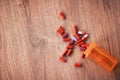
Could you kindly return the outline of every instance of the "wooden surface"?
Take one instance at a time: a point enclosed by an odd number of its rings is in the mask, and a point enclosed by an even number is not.
[[[90,36],[87,42],[89,43],[91,42],[95,42],[102,48],[118,59],[120,61],[120,0],[0,0],[0,80],[120,80],[120,63],[117,66],[111,73],[106,71],[93,61],[89,59],[81,59],[80,57],[80,53],[81,53],[78,47],[75,47],[73,55],[68,58],[68,62],[67,63],[63,63],[58,60],[58,58],[65,49],[65,47],[67,43],[62,42],[61,38],[56,33],[56,31],[59,25],[62,25],[69,34],[72,35],[73,33],[73,25],[75,24],[78,26],[79,30],[83,30],[89,33]],[[66,20],[63,20],[59,19],[58,15],[59,11],[63,11],[66,15]],[[84,67],[80,68],[76,68],[72,65],[76,62],[82,62]]]

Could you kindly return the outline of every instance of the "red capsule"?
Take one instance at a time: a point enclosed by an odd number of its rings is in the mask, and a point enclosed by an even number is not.
[[[59,28],[61,31],[65,31],[64,30],[62,26],[59,26]]]
[[[76,41],[72,40],[69,42],[69,45],[73,45],[75,42]]]
[[[74,63],[74,66],[77,67],[82,67],[82,64],[80,63]]]
[[[65,19],[65,16],[63,12],[61,12],[60,11],[59,16],[61,19]]]
[[[66,62],[67,60],[63,57],[59,57],[59,60],[62,62]]]
[[[80,39],[85,40],[88,36],[88,34],[86,34]]]
[[[75,34],[77,34],[77,29],[76,25],[74,25],[74,29],[73,29]]]
[[[62,36],[63,32],[59,31],[56,32],[61,36]]]
[[[69,45],[65,47],[68,49],[73,49],[74,47],[75,46]]]
[[[75,42],[76,45],[82,41],[82,39],[81,41],[80,39]]]
[[[78,34],[83,35],[87,33],[84,31],[78,31]]]
[[[62,58],[63,57],[67,54],[68,50],[69,49],[65,50],[62,54]]]
[[[63,38],[63,41],[66,42],[70,41],[72,39],[68,38]]]
[[[69,49],[67,53],[67,56],[70,56],[72,52],[72,49]]]
[[[73,35],[78,39],[76,40],[80,40],[82,38],[77,34]]]
[[[76,45],[80,47],[83,43],[84,44],[83,40],[82,42],[80,42]]]
[[[61,36],[64,38],[68,37],[68,33],[65,33]]]
[[[64,30],[62,26],[59,26],[58,31],[57,29],[57,33],[60,35],[63,35],[64,34]]]
[[[86,43],[87,44],[82,44],[81,47],[86,47],[86,48],[90,45]]]

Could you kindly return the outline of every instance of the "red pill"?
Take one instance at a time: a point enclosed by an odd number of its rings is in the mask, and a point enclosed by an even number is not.
[[[64,30],[62,26],[59,26],[59,28],[61,31],[65,31]]]
[[[82,38],[77,34],[73,35],[78,39],[76,40],[80,40]]]
[[[66,55],[69,56],[71,55],[72,51],[72,49],[69,49]]]
[[[59,26],[58,31],[57,29],[57,33],[60,35],[63,35],[64,34],[64,30],[62,26]]]
[[[78,31],[78,34],[83,35],[87,33],[83,31]]]
[[[88,34],[85,34],[82,38],[82,40],[85,40],[88,36]]]
[[[81,41],[80,39],[75,42],[76,45],[82,41],[82,39]]]
[[[61,19],[65,19],[65,16],[63,12],[61,12],[60,11],[59,16]]]
[[[80,42],[76,45],[80,47],[83,43],[84,44],[83,40],[82,42]]]
[[[81,47],[86,47],[86,48],[90,45],[86,43],[87,44],[82,44]]]
[[[63,34],[63,32],[59,31],[57,31],[58,34],[62,36]]]
[[[65,47],[68,49],[73,49],[74,47],[75,46],[69,45]]]
[[[77,34],[77,29],[76,25],[74,25],[74,29],[73,29],[75,34]]]
[[[76,41],[72,40],[69,42],[69,45],[73,45],[75,42]]]
[[[64,38],[68,37],[68,33],[65,33],[61,36]]]
[[[82,67],[82,64],[80,63],[74,63],[74,66],[77,67]]]
[[[67,54],[68,50],[69,49],[65,50],[62,54],[62,58],[63,57]]]
[[[70,41],[72,39],[68,38],[63,38],[63,41],[66,42]]]
[[[62,62],[66,62],[67,60],[63,57],[59,57],[59,60]]]

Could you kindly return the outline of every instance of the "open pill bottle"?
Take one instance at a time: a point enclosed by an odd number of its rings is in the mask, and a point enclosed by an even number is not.
[[[99,47],[96,43],[92,42],[89,46],[84,53],[86,57],[87,59],[87,57],[93,60],[103,67],[104,68],[110,72],[112,71],[117,64],[118,62],[118,60],[105,51]]]

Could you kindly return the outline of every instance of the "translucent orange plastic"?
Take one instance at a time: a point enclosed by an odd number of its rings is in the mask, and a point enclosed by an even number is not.
[[[110,55],[108,54],[110,53],[108,53],[99,47],[93,42],[94,43],[91,43],[87,50],[86,50],[84,54],[86,55],[86,59],[88,57],[95,61],[96,62],[100,65],[107,70],[111,72],[116,65],[117,65],[118,61],[117,59]]]

